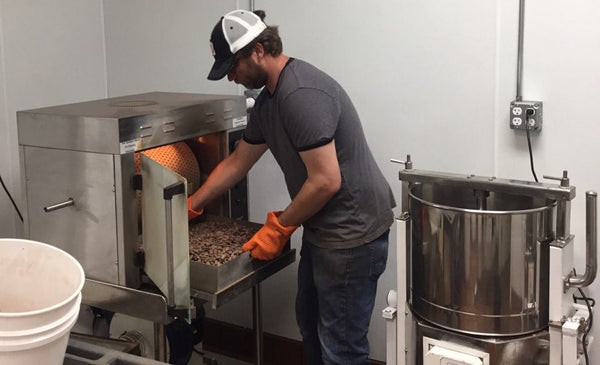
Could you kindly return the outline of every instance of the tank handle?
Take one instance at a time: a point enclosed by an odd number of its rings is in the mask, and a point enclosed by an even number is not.
[[[586,268],[584,274],[579,276],[577,275],[569,276],[565,284],[567,288],[572,287],[585,287],[591,284],[595,279],[597,271],[597,193],[593,191],[588,191],[586,194]]]
[[[412,169],[413,165],[412,163],[410,154],[408,154],[406,158],[406,160],[391,159],[390,162],[401,164],[403,164],[405,165],[405,169],[410,170]]]

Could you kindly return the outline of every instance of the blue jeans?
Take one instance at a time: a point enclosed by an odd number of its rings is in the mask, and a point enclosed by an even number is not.
[[[358,247],[347,249],[324,249],[305,241],[302,245],[298,274],[298,291],[296,301],[296,316],[302,337],[306,360],[309,365],[324,364],[341,364],[345,365],[368,364],[369,346],[367,335],[375,298],[378,278],[385,271],[388,249],[389,230],[375,240]]]

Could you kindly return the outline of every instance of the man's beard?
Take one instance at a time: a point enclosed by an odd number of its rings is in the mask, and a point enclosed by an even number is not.
[[[267,79],[267,72],[256,63],[252,62],[249,67],[248,74],[248,81],[243,85],[249,89],[259,89],[263,87],[266,83]]]

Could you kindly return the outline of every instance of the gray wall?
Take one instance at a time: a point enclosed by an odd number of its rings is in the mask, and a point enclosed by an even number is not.
[[[256,7],[267,11],[267,23],[279,25],[286,54],[309,61],[331,74],[346,88],[362,117],[365,132],[377,161],[399,199],[398,165],[389,164],[389,158],[403,158],[410,152],[417,168],[532,180],[525,136],[508,128],[509,102],[515,98],[518,1],[444,1],[320,1],[284,2],[272,0],[256,0]],[[248,1],[84,0],[36,1],[0,0],[0,155],[0,173],[21,206],[15,111],[22,109],[154,90],[220,93],[241,93],[240,88],[225,81],[209,83],[205,77],[211,62],[208,44],[209,32],[221,14],[240,6],[248,8]],[[559,0],[528,0],[526,10],[523,96],[544,101],[544,130],[532,140],[537,174],[558,175],[567,168],[578,191],[572,210],[572,230],[576,235],[576,269],[583,272],[584,232],[584,191],[600,188],[599,148],[600,49],[599,2],[582,0],[569,7]],[[299,338],[293,314],[295,264],[263,283],[264,330],[287,337]],[[289,202],[280,171],[269,154],[250,173],[251,219],[262,223],[267,211],[282,208]],[[385,327],[379,311],[386,306],[385,294],[395,287],[395,248],[392,244],[388,267],[381,280],[370,332],[373,359],[385,359]],[[250,297],[243,295],[210,316],[250,326]],[[22,229],[4,193],[0,191],[0,237],[20,236]],[[598,281],[590,289],[591,296],[598,297]],[[298,249],[300,232],[294,236],[293,245]],[[592,356],[597,356],[598,343],[594,341]]]

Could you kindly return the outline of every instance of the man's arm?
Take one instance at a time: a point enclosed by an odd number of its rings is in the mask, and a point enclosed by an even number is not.
[[[266,144],[254,145],[248,143],[241,139],[232,154],[219,163],[199,189],[190,197],[191,204],[191,208],[198,211],[208,204],[212,200],[224,193],[242,179],[253,165],[262,155],[267,149]]]
[[[331,141],[330,143],[307,151],[299,152],[307,170],[307,179],[296,196],[284,211],[278,217],[280,223],[284,226],[298,226],[320,210],[339,190],[341,185],[341,174],[335,147],[335,141]]]
[[[263,260],[270,260],[280,255],[286,243],[297,227],[321,209],[341,187],[341,174],[337,158],[334,140],[326,145],[299,153],[307,170],[307,179],[296,196],[283,212],[269,212],[265,223],[261,229],[247,242],[241,247],[245,251],[251,251],[251,257]]]

